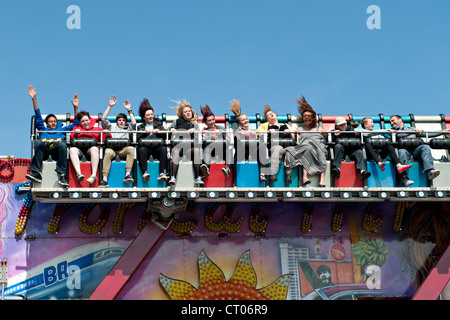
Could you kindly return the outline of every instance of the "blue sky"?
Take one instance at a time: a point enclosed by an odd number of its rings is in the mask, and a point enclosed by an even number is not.
[[[0,127],[0,154],[30,158],[30,120],[34,112],[27,90],[29,83],[37,88],[39,104],[43,113],[63,114],[74,111],[70,101],[77,92],[80,97],[80,108],[95,114],[103,112],[111,95],[117,95],[119,102],[111,113],[123,112],[123,99],[129,99],[136,113],[141,99],[147,97],[158,113],[173,114],[170,100],[188,99],[198,112],[199,106],[209,104],[216,114],[226,113],[233,98],[240,99],[243,110],[249,114],[261,113],[266,102],[279,114],[297,114],[296,97],[303,95],[318,113],[326,115],[372,115],[380,113],[428,115],[449,114],[450,88],[450,2],[446,0],[316,0],[202,0],[128,1],[2,0],[0,8],[0,110],[2,123]],[[71,15],[65,12],[70,5],[77,5],[81,11],[81,30],[69,30],[65,22]],[[377,5],[381,11],[381,29],[369,30],[365,22],[372,15],[365,12],[370,5]]]

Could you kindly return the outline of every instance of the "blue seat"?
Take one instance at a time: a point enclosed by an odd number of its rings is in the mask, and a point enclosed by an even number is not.
[[[297,187],[299,186],[298,181],[298,167],[295,167],[292,171],[291,177],[292,183],[288,185],[286,184],[285,183],[285,171],[284,162],[281,162],[280,165],[279,169],[275,176],[278,180],[276,182],[270,183],[270,187],[276,188],[291,187]]]
[[[409,163],[413,166],[408,169],[408,173],[410,180],[414,181],[414,185],[410,186],[411,187],[429,187],[429,181],[426,173],[423,172],[423,166],[421,162],[411,162]],[[401,186],[401,184],[398,185]]]
[[[109,188],[132,188],[133,184],[128,183],[124,183],[123,180],[125,176],[126,168],[126,162],[124,161],[112,161],[111,163],[111,167],[110,172],[108,178],[108,182]],[[133,176],[132,172],[131,171],[131,176]]]
[[[140,188],[162,188],[166,187],[166,182],[161,182],[156,179],[159,177],[159,161],[148,161],[147,164],[147,171],[150,175],[150,180],[147,182],[145,182],[142,176],[142,172],[139,165],[137,167],[137,187]]]
[[[265,182],[259,180],[259,175],[260,175],[258,162],[247,162],[244,161],[236,163],[236,186],[243,188],[265,188]]]
[[[386,161],[385,170],[381,171],[376,162],[372,161],[367,161],[367,169],[371,172],[371,176],[367,180],[367,187],[371,188],[376,187],[396,187],[396,168],[394,164],[390,161]]]

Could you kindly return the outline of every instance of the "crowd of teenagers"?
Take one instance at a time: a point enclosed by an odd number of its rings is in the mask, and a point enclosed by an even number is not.
[[[131,184],[136,180],[131,175],[136,158],[145,183],[149,181],[150,175],[147,171],[147,162],[151,156],[159,161],[159,181],[175,185],[180,161],[185,158],[192,161],[196,186],[202,185],[204,177],[209,176],[210,165],[214,161],[225,162],[221,172],[228,178],[233,163],[244,161],[259,161],[260,174],[259,179],[270,183],[277,180],[276,175],[282,163],[285,168],[285,184],[290,186],[292,170],[296,167],[301,167],[301,183],[304,187],[310,183],[309,177],[319,175],[319,187],[326,187],[325,175],[328,159],[331,159],[331,175],[339,179],[341,164],[347,156],[353,161],[362,181],[371,176],[367,168],[367,160],[374,160],[381,171],[385,171],[386,159],[394,163],[403,186],[414,185],[408,174],[411,159],[421,162],[429,180],[436,178],[440,172],[434,168],[430,146],[426,144],[413,144],[409,147],[395,148],[391,142],[391,134],[395,133],[397,138],[419,138],[425,135],[422,130],[404,125],[402,117],[397,115],[390,117],[391,129],[382,132],[374,129],[374,120],[367,116],[360,122],[349,122],[342,116],[335,119],[335,129],[327,132],[318,124],[316,113],[303,96],[297,99],[297,108],[302,120],[302,126],[294,129],[285,123],[279,123],[277,114],[268,104],[263,107],[264,122],[258,128],[250,128],[249,118],[241,109],[240,102],[234,98],[230,107],[236,118],[231,131],[216,123],[214,114],[208,105],[200,106],[203,121],[198,123],[198,115],[188,101],[175,101],[177,118],[166,128],[155,116],[155,112],[148,99],[143,99],[139,107],[140,123],[136,120],[129,101],[124,102],[125,113],[118,113],[113,123],[107,119],[117,102],[116,96],[110,97],[108,106],[100,119],[96,120],[86,110],[79,111],[79,98],[76,93],[72,101],[75,118],[71,125],[65,125],[53,114],[49,114],[43,120],[37,101],[36,89],[29,85],[28,90],[35,112],[35,128],[40,133],[34,143],[34,153],[27,178],[36,182],[42,182],[42,162],[50,156],[55,160],[59,185],[68,187],[68,164],[69,158],[79,181],[87,180],[91,185],[99,178],[99,187],[107,187],[112,161],[118,157],[126,162],[123,182]],[[81,173],[80,162],[83,157],[90,161],[92,176],[86,177]],[[441,132],[427,134],[428,138],[450,133],[448,129]],[[65,135],[70,132],[70,142],[68,149]],[[101,173],[96,176],[101,161]],[[351,140],[364,143],[347,143]],[[84,138],[94,143],[87,144]],[[335,155],[330,157],[331,149]]]

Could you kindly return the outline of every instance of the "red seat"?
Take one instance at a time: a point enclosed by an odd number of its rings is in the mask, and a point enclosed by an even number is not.
[[[223,173],[221,169],[225,167],[225,162],[219,162],[217,163],[213,162],[210,166],[209,171],[210,175],[208,177],[204,177],[204,187],[207,188],[214,188],[233,187],[233,173],[231,169],[230,168],[230,173],[228,177],[226,177]]]
[[[349,116],[347,115],[345,116],[322,116],[322,120],[323,128],[325,131],[331,131],[335,129],[335,122],[336,118],[340,117],[344,117],[347,121],[349,120]]]
[[[81,162],[80,165],[81,173],[85,176],[84,180],[80,182],[77,177],[77,175],[74,168],[73,167],[72,163],[69,164],[69,188],[97,188],[99,184],[99,178],[98,169],[96,174],[97,178],[92,185],[88,183],[87,180],[92,174],[91,173],[91,163],[89,162]]]
[[[355,162],[342,162],[341,167],[340,178],[336,178],[335,181],[335,187],[364,187],[364,182],[360,180],[361,174],[355,171]]]

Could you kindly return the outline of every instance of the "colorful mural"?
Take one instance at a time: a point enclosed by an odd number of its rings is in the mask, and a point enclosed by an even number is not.
[[[119,299],[228,299],[265,298],[294,300],[303,299],[342,299],[371,296],[382,297],[412,297],[428,269],[449,243],[449,203],[409,203],[385,201],[377,203],[352,203],[334,202],[200,203],[190,202],[164,235],[117,297]],[[27,193],[18,192],[17,184],[0,184],[0,257],[8,261],[9,271],[6,295],[18,295],[31,299],[87,299],[118,260],[151,216],[146,203],[128,204],[55,204],[35,202],[31,204]]]
[[[285,300],[291,276],[290,274],[284,275],[268,286],[258,289],[256,287],[257,281],[250,257],[250,252],[246,251],[241,257],[231,278],[227,281],[221,269],[209,259],[203,251],[199,254],[198,265],[200,276],[198,288],[184,281],[169,278],[161,274],[160,281],[166,292],[171,299],[178,300],[277,300]]]

